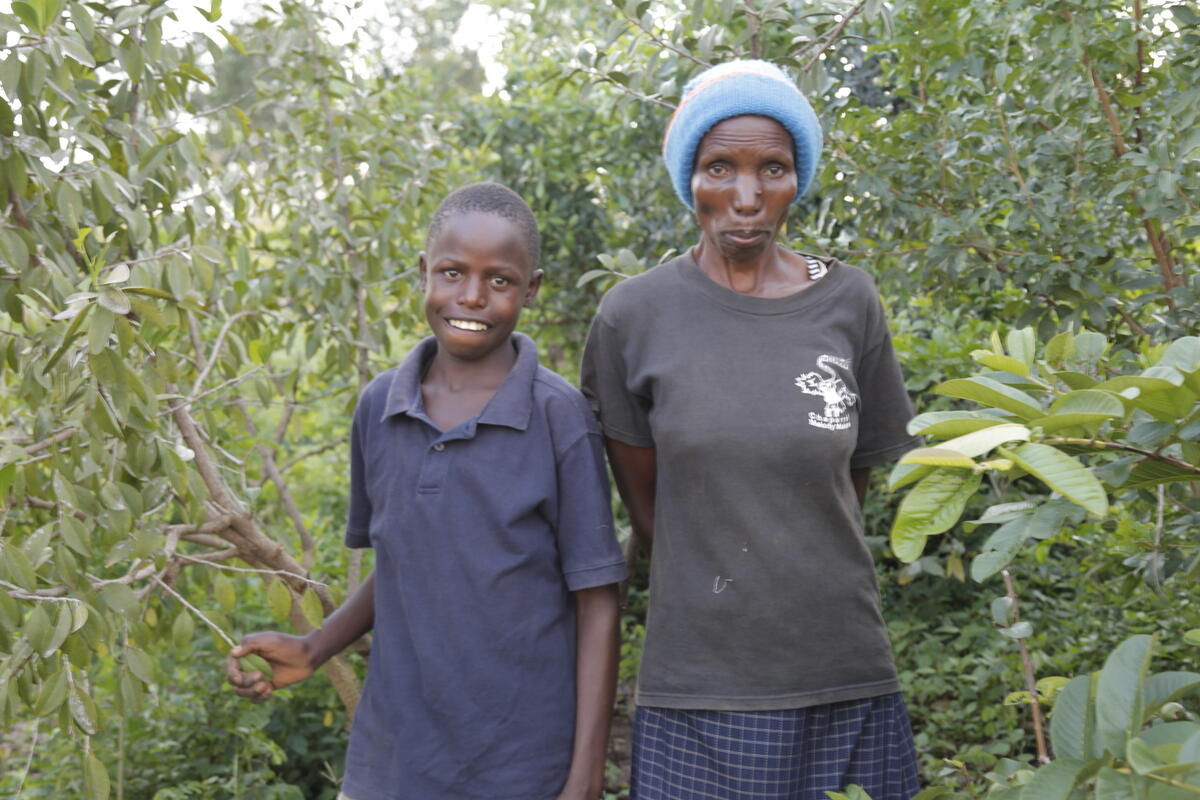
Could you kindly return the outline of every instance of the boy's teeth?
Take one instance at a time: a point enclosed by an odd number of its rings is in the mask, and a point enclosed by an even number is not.
[[[451,319],[447,321],[451,326],[465,330],[476,331],[486,331],[488,327],[485,323],[465,320]]]

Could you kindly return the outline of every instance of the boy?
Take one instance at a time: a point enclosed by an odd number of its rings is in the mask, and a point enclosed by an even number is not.
[[[355,413],[351,439],[351,492],[346,545],[376,549],[376,571],[319,629],[301,638],[272,632],[249,635],[227,658],[228,677],[240,695],[258,700],[306,676],[372,628],[375,632],[367,680],[351,730],[343,792],[354,800],[544,800],[599,797],[615,682],[617,609],[615,584],[627,574],[613,535],[599,428],[579,391],[538,364],[533,341],[514,331],[521,309],[535,298],[543,273],[536,267],[541,243],[533,213],[519,196],[497,183],[479,183],[452,192],[435,212],[420,261],[426,316],[434,335],[418,344],[401,365],[378,376],[364,391]],[[273,667],[273,680],[242,671],[237,659],[254,652]]]

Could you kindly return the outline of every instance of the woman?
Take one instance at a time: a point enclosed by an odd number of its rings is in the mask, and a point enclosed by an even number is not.
[[[864,541],[859,513],[870,469],[916,446],[904,427],[912,414],[874,283],[863,271],[831,259],[792,252],[776,242],[791,203],[801,196],[816,171],[822,133],[810,105],[781,70],[763,61],[740,61],[713,67],[689,82],[664,140],[664,157],[676,191],[697,217],[701,239],[690,251],[612,288],[601,304],[585,348],[582,383],[603,424],[615,479],[642,547],[652,549],[650,606],[637,695],[631,796],[640,800],[731,798],[824,800],[824,793],[857,782],[876,800],[906,800],[918,791],[912,738],[881,614],[871,555]]]

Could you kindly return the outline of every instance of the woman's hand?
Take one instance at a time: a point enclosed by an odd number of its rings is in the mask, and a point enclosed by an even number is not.
[[[228,682],[235,687],[236,694],[259,703],[268,698],[274,690],[300,681],[312,675],[316,668],[312,650],[307,638],[275,632],[265,632],[247,635],[241,644],[232,649],[226,659],[226,669]],[[273,673],[270,680],[265,680],[262,671],[244,671],[238,659],[249,655],[257,655],[266,661]]]

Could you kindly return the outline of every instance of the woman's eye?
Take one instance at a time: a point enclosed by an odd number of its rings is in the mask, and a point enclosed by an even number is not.
[[[773,164],[767,167],[767,174],[772,177],[778,177],[784,174],[784,169],[782,165],[777,164]]]
[[[708,170],[709,173],[714,176],[724,176],[727,172],[727,167],[723,164],[718,163],[709,165]]]

